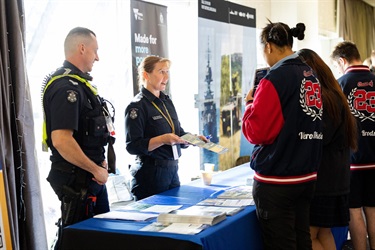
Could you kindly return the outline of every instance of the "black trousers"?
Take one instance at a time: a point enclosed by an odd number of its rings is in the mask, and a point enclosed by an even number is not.
[[[64,196],[63,189],[64,185],[69,187],[73,189],[78,192],[79,185],[76,184],[77,179],[78,171],[85,171],[77,168],[75,171],[69,171],[63,170],[59,166],[59,169],[52,167],[47,178],[47,182],[48,181],[58,197],[61,202]],[[108,195],[107,190],[105,185],[98,185],[95,181],[91,180],[92,175],[88,174],[86,183],[87,193],[87,197],[93,196],[96,197],[96,202],[93,208],[93,214],[99,214],[104,213],[109,211],[109,206]],[[82,219],[86,219],[92,216],[81,215]],[[70,164],[66,164],[67,166],[72,165]],[[54,164],[51,165],[54,166]],[[63,204],[60,205],[63,206]]]
[[[83,220],[91,217],[96,214],[104,213],[109,211],[108,193],[105,185],[100,185],[91,179],[92,175],[85,171],[67,162],[60,162],[56,163],[53,163],[47,179],[53,189],[61,202],[61,218],[57,224],[58,228],[57,237],[53,247],[54,250],[60,250],[63,236],[63,227]],[[82,189],[87,190],[84,196],[84,200],[80,200],[76,203],[65,203],[68,195],[66,191],[68,187],[74,193],[78,193]],[[67,209],[63,209],[67,207],[71,207],[71,210]],[[66,204],[70,204],[72,206],[67,206]],[[68,210],[73,212],[65,212]]]
[[[131,191],[133,195],[135,200],[140,200],[145,198],[168,190],[176,187],[180,186],[180,182],[178,174],[178,161],[158,160],[154,160],[149,158],[142,161],[138,161],[130,167],[130,172],[133,177],[131,185]]]
[[[268,184],[254,181],[253,188],[253,196],[256,206],[256,210],[262,233],[262,238],[265,250],[274,250],[279,249],[292,250],[296,249],[301,250],[308,250],[312,249],[312,245],[309,228],[310,205],[315,189],[315,182],[306,183],[295,185],[280,185]]]

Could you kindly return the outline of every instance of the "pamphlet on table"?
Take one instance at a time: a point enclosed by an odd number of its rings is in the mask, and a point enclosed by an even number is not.
[[[155,213],[130,212],[132,211],[109,211],[109,212],[101,214],[95,215],[94,218],[109,219],[123,220],[136,221],[145,221],[150,220],[157,217],[159,215]]]
[[[140,231],[146,231],[159,232],[170,233],[187,234],[194,235],[192,234],[197,234],[208,227],[210,226],[203,224],[178,223],[165,224],[157,222],[154,222],[140,229]]]
[[[243,207],[232,207],[214,206],[206,206],[194,205],[183,210],[187,213],[192,212],[190,213],[207,212],[215,212],[224,213],[228,216],[231,216],[243,210]]]
[[[253,199],[233,199],[215,198],[209,198],[197,203],[197,205],[206,206],[214,206],[233,207],[242,207],[247,206],[254,205],[254,203]]]
[[[182,205],[159,205],[149,204],[141,202],[134,202],[123,206],[119,206],[114,209],[119,210],[128,210],[144,212],[161,213],[167,213],[178,209],[182,207]]]
[[[168,224],[173,223],[180,223],[201,224],[214,225],[226,219],[226,213],[224,212],[217,212],[197,210],[198,211],[185,211],[186,209],[184,210],[176,210],[169,213],[161,213],[157,218],[157,222]]]
[[[224,190],[224,192],[218,195],[217,198],[224,199],[253,199],[252,192],[252,186],[244,185],[240,185],[242,186],[237,186]]]

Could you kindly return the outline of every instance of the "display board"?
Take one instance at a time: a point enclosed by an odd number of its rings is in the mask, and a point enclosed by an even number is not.
[[[227,153],[221,155],[202,149],[201,154],[201,166],[207,162],[215,164],[215,170],[225,170],[234,166],[237,158],[243,155],[250,155],[252,147],[243,136],[241,130],[241,121],[243,110],[243,99],[250,87],[256,65],[256,22],[255,9],[222,0],[207,0],[198,2],[198,40],[198,76],[199,92],[196,96],[196,105],[199,110],[200,130],[205,135],[210,135],[212,142],[217,143],[229,149]]]
[[[131,33],[132,62],[133,76],[133,92],[135,96],[139,92],[137,68],[143,58],[149,55],[153,55],[168,58],[167,19],[167,7],[164,6],[137,0],[132,0],[130,9]],[[167,94],[169,91],[169,83],[166,90]]]

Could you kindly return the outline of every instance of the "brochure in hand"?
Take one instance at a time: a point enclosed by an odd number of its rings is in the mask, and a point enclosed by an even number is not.
[[[228,151],[228,148],[226,148],[218,144],[211,142],[207,142],[207,143],[203,141],[197,136],[190,133],[184,134],[181,138],[193,145],[204,148],[208,150],[212,151],[219,154],[222,154]]]

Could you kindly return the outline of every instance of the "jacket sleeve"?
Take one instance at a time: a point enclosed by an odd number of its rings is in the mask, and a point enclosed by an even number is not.
[[[272,144],[280,132],[284,124],[284,119],[279,97],[276,90],[271,82],[266,79],[262,79],[260,84],[254,97],[254,102],[246,106],[242,121],[242,131],[246,139],[253,144]]]
[[[126,148],[129,153],[135,155],[149,155],[148,146],[150,138],[145,138],[144,133],[146,125],[146,115],[144,111],[139,104],[139,106],[130,104],[126,109],[125,114],[125,120],[126,142]]]

